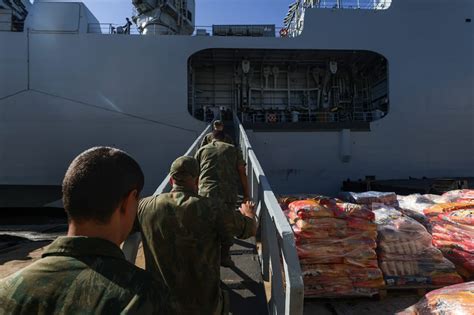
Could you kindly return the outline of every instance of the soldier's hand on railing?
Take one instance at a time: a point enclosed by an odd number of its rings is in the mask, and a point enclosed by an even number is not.
[[[243,203],[242,203],[240,208],[239,209],[242,215],[246,216],[253,219],[254,217],[255,219],[255,204],[251,201],[247,201]]]

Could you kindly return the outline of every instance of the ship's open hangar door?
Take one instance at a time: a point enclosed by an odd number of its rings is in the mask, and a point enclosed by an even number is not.
[[[298,129],[302,127],[340,129],[346,128],[359,129],[369,129],[369,123],[382,118],[388,113],[389,107],[388,78],[388,63],[386,58],[379,54],[367,51],[327,50],[208,49],[196,53],[189,58],[188,69],[189,112],[198,119],[209,121],[220,112],[225,116],[232,111],[237,112],[244,124],[264,128]]]

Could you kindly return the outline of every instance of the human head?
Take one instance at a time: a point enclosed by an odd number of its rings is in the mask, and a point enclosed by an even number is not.
[[[212,134],[213,134],[213,139],[214,139],[218,141],[223,141],[225,138],[225,133],[221,130],[214,130]]]
[[[198,161],[194,158],[189,156],[181,156],[175,160],[172,164],[170,168],[170,174],[171,180],[173,185],[177,185],[184,186],[193,190],[193,191],[197,191],[197,182],[199,175],[199,165]]]
[[[77,156],[70,165],[65,175],[62,186],[63,198],[63,203],[70,221],[81,223],[88,222],[105,225],[109,223],[113,215],[120,215],[120,228],[125,236],[129,234],[137,212],[139,194],[144,186],[144,175],[138,163],[126,153],[118,149],[107,147],[95,147],[85,151]]]
[[[213,128],[214,130],[223,131],[224,129],[224,123],[220,120],[215,120],[213,124]]]

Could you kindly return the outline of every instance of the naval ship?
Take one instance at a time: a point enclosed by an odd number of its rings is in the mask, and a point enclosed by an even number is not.
[[[298,0],[290,4],[281,28],[271,25],[215,25],[208,27],[195,27],[195,4],[193,0],[131,0],[137,13],[124,25],[103,24],[81,1],[37,0],[32,4],[25,0],[0,0],[0,167],[1,207],[44,205],[60,198],[60,185],[68,164],[80,152],[94,145],[109,145],[124,149],[139,161],[146,175],[145,194],[162,192],[169,188],[166,176],[170,164],[179,154],[193,154],[213,119],[220,117],[234,127],[233,133],[246,158],[252,199],[257,203],[261,233],[258,257],[250,273],[268,282],[270,288],[266,295],[269,312],[275,314],[302,314],[320,312],[318,306],[303,301],[303,283],[292,231],[277,202],[274,193],[316,193],[334,195],[346,179],[356,180],[368,176],[383,179],[417,177],[474,177],[474,110],[473,101],[474,69],[473,2],[469,0]],[[59,231],[49,222],[29,236],[41,240],[56,238]],[[128,259],[135,262],[140,238],[133,234],[122,248]],[[341,314],[370,312],[368,306],[349,302]],[[254,245],[240,245],[236,252],[252,255]],[[227,276],[229,287],[239,290],[231,275]],[[378,304],[372,312],[379,313],[383,310]],[[32,195],[38,201],[28,202]]]
[[[195,1],[132,0],[137,12],[130,27],[101,24],[81,1],[36,0],[31,7],[27,1],[3,1],[3,3],[22,4],[30,13],[22,18],[15,10],[3,10],[0,57],[0,185],[58,186],[69,162],[81,151],[95,145],[112,145],[126,150],[138,160],[147,175],[145,192],[152,192],[166,173],[170,162],[190,145],[217,110],[235,112],[247,130],[253,146],[275,190],[286,193],[305,192],[336,193],[343,180],[363,178],[368,175],[383,179],[416,177],[473,176],[474,137],[473,80],[473,2],[469,0],[317,1],[297,1],[291,4],[282,29],[271,25],[215,25],[210,29],[195,28]]]

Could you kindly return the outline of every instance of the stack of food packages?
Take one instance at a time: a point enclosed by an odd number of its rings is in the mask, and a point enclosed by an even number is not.
[[[465,314],[474,314],[474,282],[468,282],[446,287],[427,293],[418,303],[408,308],[401,312],[397,313],[397,315],[408,315],[431,314],[458,315]]]
[[[432,245],[432,238],[424,226],[415,220],[405,215],[393,208],[385,206],[380,206],[374,211],[378,234],[378,253],[379,265],[383,272],[385,280],[388,286],[395,286],[419,284],[448,285],[462,282],[462,278],[456,273],[454,264],[446,259],[440,251]]]
[[[418,284],[448,285],[458,283],[462,281],[461,277],[456,273],[454,265],[448,260],[444,258],[441,252],[432,245],[432,237],[424,226],[414,219],[402,213],[399,207],[396,193],[374,192],[366,192],[364,193],[341,193],[342,198],[370,207],[374,211],[378,234],[377,247],[379,265],[383,272],[385,280],[388,286],[396,286]]]
[[[442,251],[447,258],[456,264],[458,272],[466,278],[470,278],[474,277],[474,199],[470,199],[460,198],[460,201],[435,205],[424,210],[424,213],[429,219],[432,226],[433,244]]]
[[[293,227],[298,254],[302,268],[306,297],[371,296],[378,293],[378,288],[384,286],[383,275],[378,267],[375,249],[377,232],[372,211],[368,207],[343,202],[325,197],[315,197],[317,198],[298,200],[284,199],[282,205]]]

